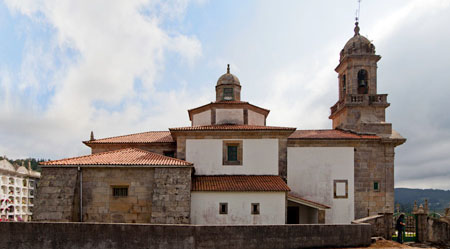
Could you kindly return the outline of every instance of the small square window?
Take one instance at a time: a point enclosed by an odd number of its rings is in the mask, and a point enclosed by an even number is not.
[[[112,193],[113,197],[124,197],[128,196],[128,187],[113,187],[112,189]]]
[[[227,160],[231,162],[238,161],[237,153],[238,147],[237,145],[228,145],[227,148],[228,156]]]
[[[228,214],[228,203],[220,203],[219,206],[219,214]]]
[[[373,185],[374,192],[375,191],[380,191],[380,187],[379,182],[375,181]]]
[[[258,203],[252,203],[251,206],[251,214],[260,214],[260,204]]]
[[[223,93],[223,100],[234,100],[234,92],[233,88],[224,88]]]
[[[240,140],[224,140],[223,143],[223,165],[242,165],[242,141]]]

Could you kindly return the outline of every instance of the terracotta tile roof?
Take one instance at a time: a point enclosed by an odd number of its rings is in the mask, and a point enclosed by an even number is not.
[[[330,129],[328,130],[297,130],[288,137],[288,139],[380,139],[380,137],[376,135],[360,134],[354,133],[352,132],[335,129]]]
[[[182,160],[165,156],[158,154],[135,148],[126,148],[124,149],[112,151],[77,157],[58,160],[44,162],[40,165],[48,166],[55,165],[64,166],[93,165],[126,166],[191,166],[194,164]]]
[[[289,193],[288,196],[288,200],[308,206],[313,207],[319,209],[330,209],[330,207],[328,206],[317,202],[311,201],[299,196],[299,195],[293,193]]]
[[[280,176],[266,175],[222,175],[220,176],[194,176],[192,183],[192,191],[243,191],[247,192],[256,191],[291,191],[287,185]]]
[[[84,141],[83,143],[87,144],[104,143],[170,143],[174,142],[174,141],[169,131],[151,131],[147,132],[133,134],[120,136],[98,139],[91,141]]]
[[[183,127],[173,128],[169,128],[170,131],[209,131],[236,130],[248,131],[263,130],[285,130],[289,131],[289,130],[293,131],[297,128],[285,127],[264,126],[246,125],[238,125],[228,124],[224,124],[222,125],[215,125],[197,126]]]
[[[239,105],[249,105],[256,108],[263,110],[267,112],[270,112],[270,110],[254,105],[249,103],[250,102],[242,101],[235,101],[237,100],[229,101],[224,100],[220,101],[215,101],[198,107],[194,108],[188,110],[188,112],[199,109],[206,107],[210,105],[221,104]]]

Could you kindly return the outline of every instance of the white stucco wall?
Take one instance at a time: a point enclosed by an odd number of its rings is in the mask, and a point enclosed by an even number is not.
[[[265,119],[264,115],[260,114],[250,110],[248,110],[248,124],[251,125],[257,125],[264,126],[265,124]]]
[[[191,192],[191,223],[194,224],[285,224],[285,202],[285,192]],[[260,215],[251,215],[251,203],[260,203]],[[219,203],[228,203],[228,214],[219,214]]]
[[[216,109],[216,124],[244,124],[244,120],[243,109]]]
[[[209,110],[193,115],[192,121],[192,125],[194,126],[211,125],[211,110]]]
[[[223,165],[223,159],[222,155],[223,151],[223,139],[186,139],[186,161],[194,163],[195,171],[197,175],[278,175],[278,139],[243,139],[243,154],[242,165]]]
[[[288,147],[288,185],[293,192],[309,200],[314,201],[330,206],[332,208],[327,210],[325,218],[326,223],[350,223],[354,218],[354,147]],[[348,198],[344,199],[334,199],[334,188],[333,184],[334,180],[348,180]]]

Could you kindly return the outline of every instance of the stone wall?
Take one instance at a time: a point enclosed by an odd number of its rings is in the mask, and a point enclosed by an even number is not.
[[[208,248],[222,249],[239,248],[278,249],[322,247],[361,247],[370,245],[370,225],[366,224],[350,225],[300,225],[216,226],[184,225],[118,224],[78,223],[38,223],[0,222],[0,248],[7,248],[26,249],[30,248],[39,249],[65,248],[102,249],[143,248],[150,249],[154,248],[163,249],[195,248],[199,249]]]
[[[151,223],[164,224],[190,224],[190,212],[191,198],[190,194],[191,188],[191,176],[192,168],[155,168],[153,188],[152,208]]]
[[[150,223],[152,205],[153,183],[154,168],[82,168],[83,190],[82,192],[83,196],[83,221],[90,222],[129,223]],[[112,188],[118,186],[128,187],[128,196],[124,197],[113,197],[112,192]]]
[[[429,217],[427,219],[427,233],[425,237],[426,241],[431,242],[450,245],[450,223]]]
[[[77,168],[42,168],[41,178],[38,184],[37,194],[35,199],[33,216],[33,220],[40,221],[74,221],[76,215],[76,210],[73,209],[75,205],[74,201],[77,188],[78,176]]]

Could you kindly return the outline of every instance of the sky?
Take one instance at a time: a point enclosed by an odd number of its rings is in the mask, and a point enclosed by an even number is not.
[[[329,0],[311,1],[289,0],[226,0],[175,0],[171,1],[143,0],[114,1],[108,0],[85,1],[47,0],[0,0],[0,154],[12,159],[29,157],[55,159],[89,154],[91,150],[80,142],[88,139],[91,131],[100,138],[190,125],[187,110],[214,101],[216,80],[226,71],[226,64],[230,64],[232,73],[239,77],[242,86],[241,99],[270,110],[267,125],[295,127],[299,129],[331,129],[330,108],[338,100],[337,75],[334,69],[338,63],[340,50],[353,35],[355,13],[358,5],[356,0]],[[386,118],[401,135],[407,138],[407,143],[396,148],[395,169],[395,187],[450,189],[450,98],[446,95],[450,94],[450,0],[362,0],[360,12],[360,33],[373,42],[382,58],[378,63],[378,94],[387,93],[391,105],[386,112]]]

